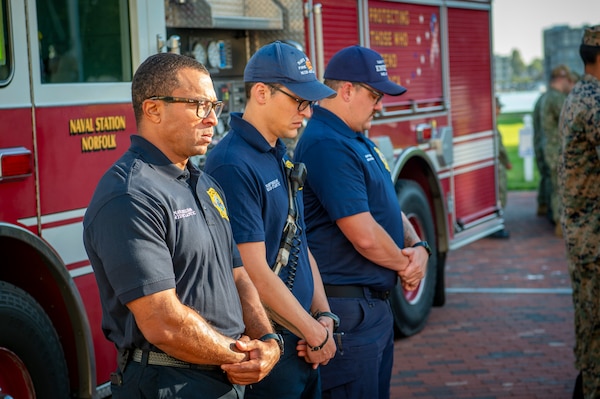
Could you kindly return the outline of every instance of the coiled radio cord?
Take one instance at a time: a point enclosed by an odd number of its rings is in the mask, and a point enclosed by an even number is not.
[[[297,208],[297,192],[303,186],[306,175],[306,169],[303,163],[290,164],[286,166],[287,170],[289,206],[288,213],[281,240],[279,249],[273,270],[277,276],[283,267],[289,266],[287,279],[286,280],[286,285],[290,291],[293,289],[299,259],[302,230],[297,220],[298,216]]]

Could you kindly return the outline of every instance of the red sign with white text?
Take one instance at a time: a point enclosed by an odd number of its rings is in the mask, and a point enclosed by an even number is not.
[[[389,79],[407,88],[407,92],[400,97],[384,96],[386,106],[410,103],[424,104],[431,103],[441,103],[443,99],[443,92],[441,58],[441,42],[439,24],[439,7],[387,2],[374,0],[369,2],[369,25],[370,47],[382,55],[386,63]]]

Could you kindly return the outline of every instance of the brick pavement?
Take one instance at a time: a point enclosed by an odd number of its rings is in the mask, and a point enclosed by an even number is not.
[[[395,361],[392,379],[392,398],[466,398],[489,399],[513,398],[528,399],[549,399],[570,398],[575,377],[572,348],[574,341],[572,322],[573,313],[563,240],[553,236],[554,229],[546,219],[535,216],[536,202],[534,192],[509,192],[505,220],[512,237],[507,240],[483,239],[449,254],[446,266],[447,301],[444,307],[433,309],[426,328],[416,336],[395,341]]]

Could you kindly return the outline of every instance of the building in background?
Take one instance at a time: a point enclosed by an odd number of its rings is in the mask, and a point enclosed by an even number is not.
[[[509,56],[494,55],[494,69],[495,89],[497,92],[508,91],[512,89],[513,71],[511,63],[511,57]]]
[[[494,83],[496,92],[532,90],[544,91],[548,83],[552,69],[561,64],[567,65],[573,71],[581,75],[583,74],[583,65],[579,53],[579,48],[584,31],[589,25],[584,25],[580,27],[571,27],[567,25],[556,25],[543,30],[543,57],[542,61],[543,71],[543,78],[535,70],[528,68],[525,74],[517,75],[513,67],[511,55],[494,55]]]
[[[577,27],[573,28],[566,25],[560,25],[543,30],[543,37],[544,57],[543,61],[545,82],[549,81],[551,70],[561,64],[566,65],[573,71],[581,75],[583,72],[583,64],[579,52],[579,48],[584,30],[588,26]]]

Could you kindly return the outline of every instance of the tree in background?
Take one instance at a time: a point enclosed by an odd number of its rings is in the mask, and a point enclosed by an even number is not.
[[[498,55],[494,55],[495,71],[495,80],[496,90],[502,91],[505,90],[532,90],[537,88],[540,84],[544,84],[544,64],[543,59],[535,58],[529,65],[525,64],[521,55],[520,50],[516,49],[511,49],[511,55],[506,56]]]
[[[543,81],[544,77],[543,75],[544,69],[542,60],[537,58],[533,60],[531,64],[527,66],[527,73],[533,81]]]
[[[511,65],[513,73],[513,76],[517,77],[521,77],[525,74],[526,70],[526,67],[524,62],[518,49],[514,49],[512,50],[511,59]]]

